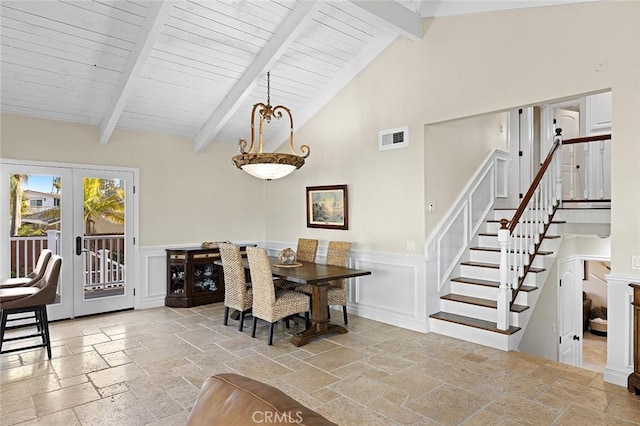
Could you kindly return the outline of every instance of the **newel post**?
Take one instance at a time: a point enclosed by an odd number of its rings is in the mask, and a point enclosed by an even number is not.
[[[507,330],[509,327],[509,317],[511,293],[508,281],[509,272],[508,259],[508,242],[510,235],[509,229],[507,228],[508,220],[503,218],[500,222],[501,226],[500,230],[498,232],[498,239],[500,247],[500,283],[497,301],[497,312],[498,316],[497,321],[497,328],[501,330]]]

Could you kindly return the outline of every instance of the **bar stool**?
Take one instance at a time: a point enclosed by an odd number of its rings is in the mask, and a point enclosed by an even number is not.
[[[41,250],[41,252],[34,270],[24,277],[16,278],[11,278],[0,280],[0,288],[20,287],[25,286],[31,286],[40,280],[43,276],[45,272],[45,269],[53,253],[48,249]]]
[[[33,285],[28,287],[17,287],[0,289],[0,354],[9,353],[33,348],[46,347],[48,358],[51,359],[51,350],[46,305],[55,302],[57,286],[62,260],[60,256],[52,255],[48,263],[43,277]],[[34,338],[41,337],[42,343],[5,350],[1,350],[5,342]],[[19,329],[32,326],[36,327],[36,333],[5,338],[5,331]],[[20,321],[20,325],[7,326],[7,322]],[[33,312],[33,316],[18,315]],[[34,320],[31,322],[23,323],[27,320]]]

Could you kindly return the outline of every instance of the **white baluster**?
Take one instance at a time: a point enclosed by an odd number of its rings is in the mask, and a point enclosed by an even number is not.
[[[570,179],[569,198],[573,200],[575,197],[575,175],[576,171],[575,152],[574,144],[568,146],[570,157],[570,173],[569,177]]]
[[[598,194],[600,199],[604,199],[604,181],[605,177],[604,172],[605,174],[604,154],[605,148],[604,141],[599,141],[599,151],[600,175],[599,190],[599,194]]]
[[[583,196],[584,200],[589,199],[589,176],[590,172],[589,167],[589,143],[583,143],[584,161],[584,169],[582,174],[584,178],[584,183]]]

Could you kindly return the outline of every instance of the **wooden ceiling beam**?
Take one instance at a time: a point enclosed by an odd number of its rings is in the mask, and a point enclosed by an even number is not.
[[[262,77],[271,66],[275,64],[293,42],[313,16],[320,3],[316,1],[299,1],[261,51],[253,62],[227,94],[219,105],[201,129],[194,139],[194,153],[201,153],[207,147],[236,111],[250,93],[257,83],[257,79]]]
[[[415,41],[421,40],[424,34],[422,19],[417,12],[413,12],[409,9],[396,1],[371,1],[351,0],[351,2],[384,24],[389,29],[396,32],[401,35]]]
[[[104,144],[108,143],[133,89],[133,83],[140,73],[147,60],[168,17],[173,6],[173,1],[162,0],[150,2],[149,13],[145,19],[135,43],[130,53],[120,80],[112,95],[110,102],[102,118],[99,130],[99,143]]]

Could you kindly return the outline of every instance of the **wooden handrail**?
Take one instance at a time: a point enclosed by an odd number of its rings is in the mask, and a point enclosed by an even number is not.
[[[510,222],[509,227],[510,234],[512,235],[525,209],[541,181],[553,158],[555,151],[562,145],[559,138],[555,140],[555,141],[544,162],[535,177],[533,181]],[[561,129],[556,129],[557,136],[560,136]]]
[[[563,140],[562,144],[564,145],[580,143],[597,141],[610,140],[611,138],[611,134],[602,134],[604,135],[599,135],[582,137],[567,139]]]

